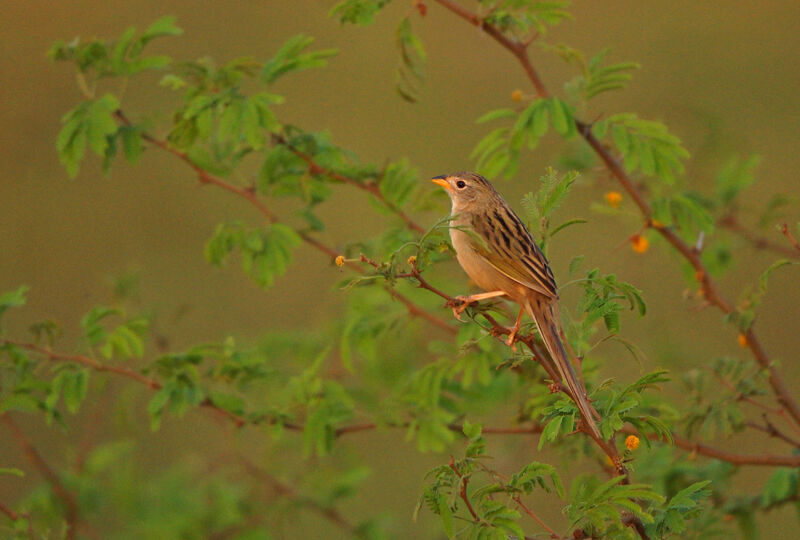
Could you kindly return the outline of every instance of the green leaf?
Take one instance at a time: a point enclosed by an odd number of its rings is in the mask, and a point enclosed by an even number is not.
[[[438,512],[442,520],[443,527],[446,535],[449,539],[455,538],[453,512],[444,497],[438,497],[437,504]]]
[[[183,33],[182,29],[175,25],[176,17],[172,16],[165,16],[153,22],[143,33],[139,41],[143,45],[158,37],[169,36],[177,36]]]
[[[332,49],[309,52],[304,52],[313,42],[314,38],[300,34],[289,39],[278,51],[271,60],[265,63],[260,78],[265,84],[271,84],[284,75],[291,72],[320,67],[327,65],[326,59],[339,53]]]
[[[161,419],[165,408],[170,399],[171,390],[167,385],[158,391],[149,401],[147,407],[147,411],[150,417],[150,426],[152,431],[157,431],[161,424]]]
[[[415,103],[418,85],[424,81],[423,67],[427,59],[423,44],[417,35],[413,33],[409,16],[405,17],[400,22],[395,33],[396,42],[401,56],[401,63],[396,72],[396,89],[401,96],[408,101]]]
[[[553,97],[549,101],[549,107],[551,120],[554,128],[558,133],[566,138],[573,136],[577,132],[571,107],[561,99]]]
[[[612,140],[623,159],[623,164],[628,171],[633,172],[639,169],[646,175],[658,177],[668,184],[674,184],[676,176],[683,173],[684,167],[682,162],[690,156],[678,138],[671,134],[662,123],[640,119],[636,115],[626,113],[614,115],[594,125],[593,130],[595,134],[604,134],[610,130]]]
[[[123,152],[128,162],[132,163],[136,163],[140,157],[143,151],[143,143],[141,131],[136,128],[129,126],[120,126],[119,131],[121,136]]]
[[[541,450],[545,442],[550,442],[555,440],[560,432],[564,417],[564,416],[559,415],[550,420],[543,429],[539,439],[538,450]]]
[[[0,319],[2,319],[3,314],[10,308],[25,306],[26,300],[26,294],[30,289],[29,287],[22,285],[18,289],[0,294]]]
[[[398,208],[403,208],[410,202],[418,191],[420,183],[419,180],[419,173],[416,169],[412,167],[406,158],[397,162],[391,163],[384,170],[378,186],[381,193],[389,203]]]
[[[367,25],[373,23],[375,14],[392,0],[345,0],[336,4],[331,10],[329,15],[338,19],[341,24],[348,23],[358,25]]]
[[[798,491],[798,470],[793,468],[787,468],[781,467],[776,469],[769,477],[764,485],[761,497],[761,505],[766,508],[797,497]]]
[[[0,468],[0,475],[4,474],[7,475],[11,475],[20,477],[24,477],[25,473],[21,470],[14,468]]]
[[[516,116],[517,112],[511,109],[505,108],[501,108],[503,109],[498,109],[487,112],[476,120],[476,123],[480,124],[492,121],[503,118],[510,118]]]

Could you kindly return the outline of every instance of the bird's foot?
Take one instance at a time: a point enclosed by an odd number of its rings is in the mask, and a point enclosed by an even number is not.
[[[453,311],[454,316],[458,321],[464,322],[460,316],[471,304],[477,301],[469,296],[465,296],[459,295],[452,299],[447,301],[445,305],[446,307],[450,307]]]
[[[510,347],[511,347],[512,351],[516,352],[516,342],[518,338],[519,327],[514,327],[509,328],[510,332],[508,337],[505,341],[505,344]]]

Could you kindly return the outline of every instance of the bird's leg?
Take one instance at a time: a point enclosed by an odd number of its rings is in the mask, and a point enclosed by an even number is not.
[[[506,341],[506,345],[511,347],[516,352],[515,342],[519,331],[521,326],[521,321],[524,313],[524,309],[525,308],[521,307],[517,318],[514,325],[510,329],[510,333],[508,338]]]
[[[458,295],[460,296],[455,297],[454,301],[449,301],[447,305],[453,309],[454,316],[461,322],[460,314],[471,304],[481,300],[500,296],[504,296],[508,293],[499,290],[494,291],[464,296]]]

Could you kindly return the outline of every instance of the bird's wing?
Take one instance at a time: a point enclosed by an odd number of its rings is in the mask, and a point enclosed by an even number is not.
[[[473,215],[472,227],[478,237],[471,241],[473,249],[496,269],[511,279],[547,297],[557,298],[557,288],[553,274],[544,256],[517,215],[507,206],[489,213]]]

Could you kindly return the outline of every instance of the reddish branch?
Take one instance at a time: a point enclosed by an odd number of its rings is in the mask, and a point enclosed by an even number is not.
[[[556,387],[563,392],[574,401],[578,400],[566,386],[560,383],[560,378],[550,356],[544,352],[535,339],[534,334],[517,334],[516,341],[524,343],[534,355],[533,359],[539,363],[547,372]],[[595,435],[592,431],[581,426],[579,429],[589,435],[608,457],[614,465],[618,474],[625,475],[626,471],[615,445],[611,442],[603,440]],[[460,300],[451,296],[428,283],[414,264],[410,273],[396,275],[397,278],[412,278],[417,281],[419,287],[430,291],[446,300],[446,306],[453,307],[458,305]],[[499,324],[491,315],[482,312],[481,314],[491,326],[490,333],[497,339],[505,343],[501,336],[511,333],[509,329]],[[376,267],[378,266],[375,262],[365,258],[361,259]],[[583,418],[583,424],[593,421],[593,418]]]
[[[29,538],[34,538],[34,533],[29,514],[14,511],[2,502],[0,502],[0,513],[2,513],[9,517],[12,521],[16,523],[23,519],[27,520],[27,533]]]
[[[70,355],[59,353],[32,343],[21,342],[0,337],[0,344],[5,344],[28,350],[44,356],[54,362],[69,362],[85,366],[99,372],[109,372],[135,381],[146,386],[152,390],[157,391],[163,388],[162,384],[156,380],[145,376],[135,371],[125,367],[104,364],[88,356],[78,354]],[[241,427],[248,423],[244,418],[219,407],[207,398],[199,404],[232,421],[237,428]],[[293,426],[285,426],[291,430]]]
[[[77,530],[79,523],[79,514],[78,505],[74,495],[67,490],[58,476],[42,457],[24,433],[8,413],[0,414],[0,419],[5,425],[22,450],[25,456],[34,468],[42,475],[64,507],[65,518],[67,525],[66,540],[74,540],[77,536]]]
[[[673,435],[675,445],[683,449],[739,465],[776,466],[800,467],[800,456],[785,456],[770,454],[735,454]],[[70,362],[85,366],[99,372],[107,372],[136,381],[155,391],[163,387],[161,383],[126,368],[102,364],[91,358],[83,355],[69,355],[58,353],[31,343],[26,343],[0,338],[0,343],[12,345],[43,355],[52,361],[61,362]],[[507,435],[540,434],[543,428],[538,423],[527,426],[505,427],[483,427],[482,434]],[[224,410],[206,399],[201,406],[230,420],[237,428],[245,425],[249,422],[244,418]],[[376,430],[380,425],[372,422],[339,427],[335,433],[337,437],[360,432]],[[304,425],[293,423],[283,423],[283,427],[289,431],[302,432]],[[408,423],[387,423],[385,427],[396,428],[408,428]],[[459,433],[463,433],[463,426],[456,424],[450,424],[447,429]],[[623,427],[621,433],[640,435],[633,427]],[[656,436],[650,436],[650,440],[665,441]],[[258,420],[249,423],[258,424]],[[8,418],[7,413],[3,418]]]
[[[314,160],[313,157],[290,145],[288,141],[281,137],[276,137],[277,142],[285,146],[293,153],[307,163],[309,174],[316,176],[325,176],[339,183],[350,185],[356,188],[364,191],[372,195],[396,215],[412,230],[419,233],[424,233],[426,230],[412,219],[401,209],[393,203],[385,198],[379,187],[378,183],[373,181],[361,182],[332,170],[324,167]]]
[[[146,132],[141,132],[142,139],[154,146],[176,157],[188,165],[196,173],[198,180],[201,184],[214,185],[244,199],[248,202],[271,223],[280,222],[277,217],[260,199],[253,188],[240,187],[230,183],[210,173],[193,162],[186,153],[170,146],[167,141],[159,139]],[[306,157],[312,174],[324,174],[338,181],[357,186],[368,191],[377,197],[404,220],[413,230],[422,231],[421,227],[384,198],[375,184],[364,184],[325,169],[315,163],[311,157],[299,154]],[[412,316],[424,318],[437,327],[450,333],[456,333],[455,329],[446,322],[416,305],[409,299],[400,293],[392,289],[387,289],[392,297],[404,304]],[[294,229],[303,241],[333,259],[342,254],[331,247],[326,245],[303,231]],[[117,110],[114,115],[121,124],[128,126],[133,125],[122,110]],[[357,272],[363,273],[363,269],[355,263],[346,260],[345,265]]]
[[[789,257],[800,257],[800,246],[794,249],[770,240],[751,231],[741,224],[735,215],[728,215],[717,221],[720,226],[740,236],[749,242],[755,249],[771,251]],[[784,228],[781,228],[782,233]]]
[[[591,129],[591,125],[576,119],[575,123],[580,134],[584,138],[635,203],[644,217],[647,224],[655,230],[693,267],[700,283],[703,294],[707,302],[715,306],[727,315],[733,313],[734,309],[727,299],[718,291],[716,283],[712,280],[697,250],[687,244],[670,228],[656,225],[651,221],[652,209],[645,197],[606,146],[596,138]],[[508,38],[496,27],[487,23],[477,15],[469,12],[460,6],[449,0],[434,0],[463,19],[484,31],[517,58],[523,69],[540,97],[547,98],[550,94],[530,61],[527,49],[527,44]],[[763,348],[751,325],[745,333],[748,348],[760,366],[768,372],[769,381],[777,400],[789,413],[795,422],[800,425],[800,407],[791,394]]]
[[[529,508],[523,503],[519,495],[512,496],[512,498],[515,502],[524,512],[538,523],[541,527],[547,531],[551,539],[557,539],[564,538],[559,535],[540,518]]]
[[[313,499],[299,494],[289,485],[282,482],[269,473],[252,462],[243,455],[239,454],[238,457],[240,462],[248,472],[257,479],[268,485],[276,493],[280,496],[287,498],[313,511],[329,521],[350,535],[356,535],[357,531],[357,527],[352,524],[336,509],[332,507],[322,505]]]
[[[462,474],[455,465],[453,457],[451,455],[449,466],[460,479],[460,486],[459,495],[464,502],[471,516],[476,522],[480,522],[481,520],[473,508],[467,492],[467,488],[469,480],[468,476]]]
[[[789,241],[796,250],[800,252],[800,244],[790,231],[788,226],[786,223],[782,223],[780,229],[782,233]]]

